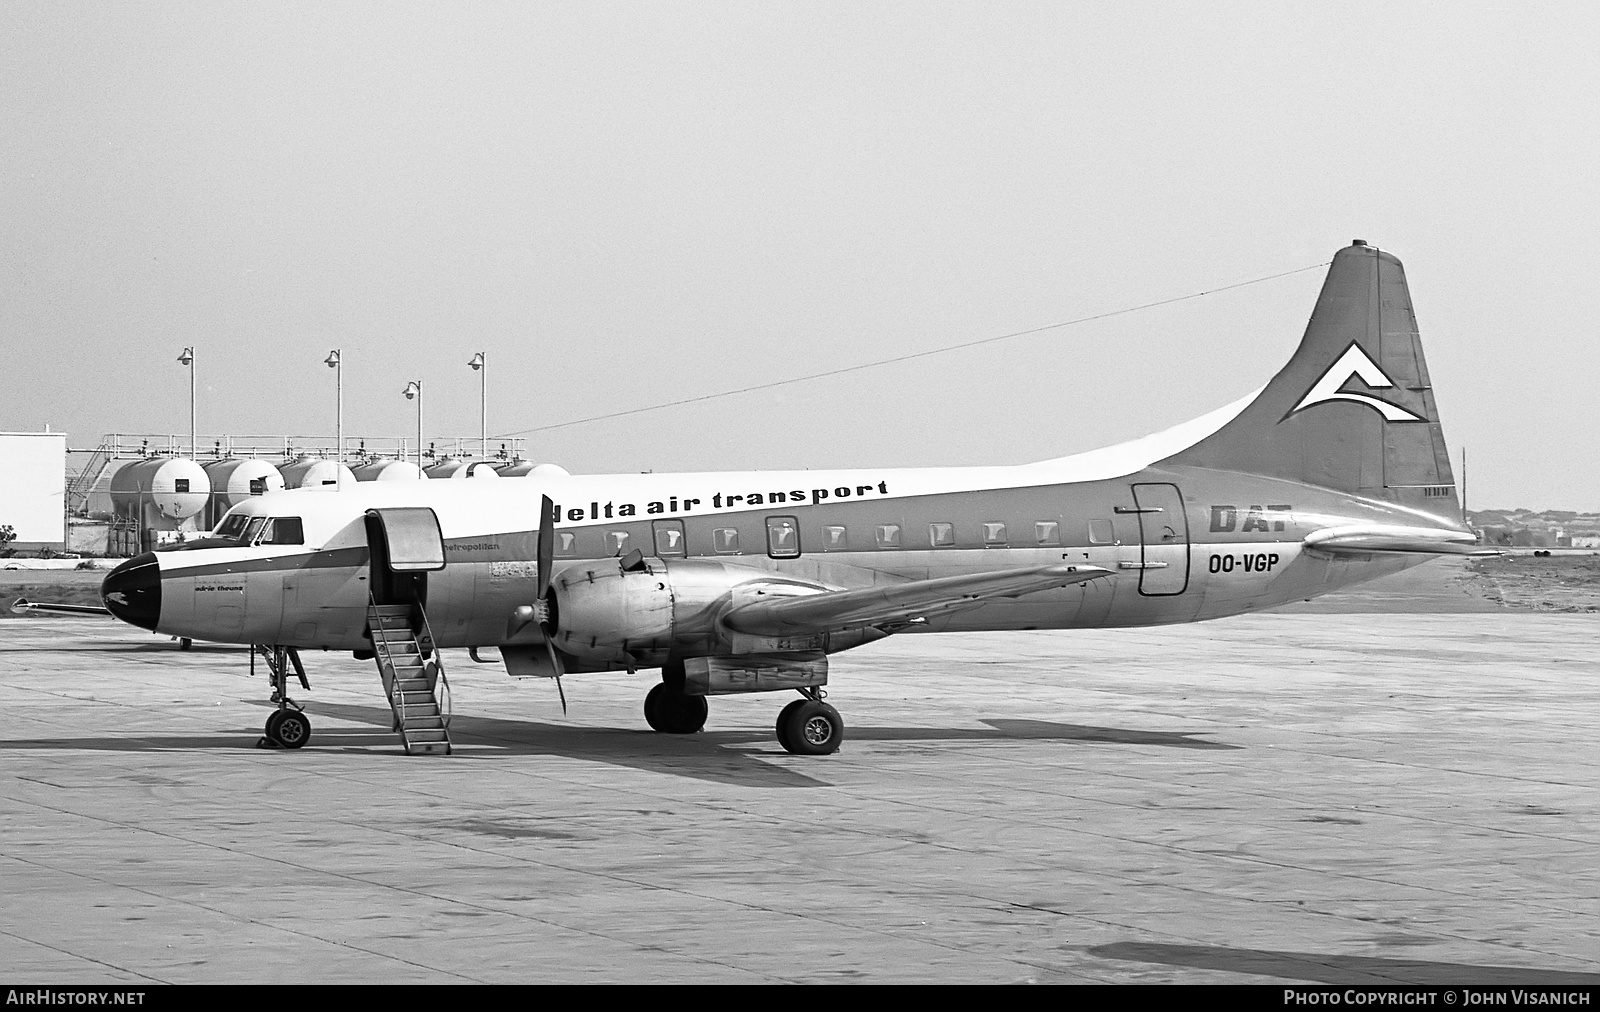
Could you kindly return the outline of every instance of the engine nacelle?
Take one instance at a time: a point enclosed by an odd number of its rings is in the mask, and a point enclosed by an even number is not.
[[[725,636],[719,632],[717,620],[732,599],[736,586],[769,578],[757,570],[705,561],[648,559],[629,572],[612,559],[570,565],[556,574],[551,585],[553,644],[564,653],[589,664],[605,667],[653,667],[664,663],[669,653],[690,654],[726,652]]]
[[[737,633],[722,626],[721,619],[728,611],[768,595],[785,596],[828,592],[826,586],[753,568],[706,560],[667,560],[652,557],[627,570],[615,559],[571,564],[554,575],[548,600],[553,645],[572,660],[569,671],[593,671],[658,667],[675,658],[836,652],[884,637],[885,632],[872,628],[838,632],[771,637]],[[756,679],[746,689],[728,688],[713,691],[759,691],[783,686]]]

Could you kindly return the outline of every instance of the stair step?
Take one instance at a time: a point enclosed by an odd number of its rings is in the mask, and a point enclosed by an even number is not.
[[[394,716],[394,725],[408,754],[450,754],[451,750],[443,707],[434,689],[442,676],[442,665],[429,642],[424,655],[424,639],[411,624],[415,613],[412,605],[373,605],[368,608],[368,627],[378,667],[387,689]]]

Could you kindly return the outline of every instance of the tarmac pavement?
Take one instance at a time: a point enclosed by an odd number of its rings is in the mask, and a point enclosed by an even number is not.
[[[676,738],[648,732],[640,711],[649,676],[583,675],[565,680],[572,713],[563,718],[554,689],[446,651],[454,699],[452,757],[402,755],[373,665],[335,654],[308,655],[313,741],[300,752],[256,750],[269,689],[240,648],[177,645],[107,619],[22,619],[0,623],[0,966],[26,982],[1238,982],[1600,984],[1600,758],[1600,615],[1397,613],[1274,613],[1172,628],[897,637],[833,659],[830,690],[848,725],[839,754],[807,759],[782,752],[770,726],[787,694],[713,698],[706,731]]]

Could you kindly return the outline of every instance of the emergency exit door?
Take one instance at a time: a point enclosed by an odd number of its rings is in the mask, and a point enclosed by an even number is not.
[[[1139,592],[1146,596],[1170,596],[1184,593],[1188,583],[1190,551],[1188,526],[1181,493],[1176,485],[1168,483],[1136,483],[1132,487],[1139,522],[1141,547]]]

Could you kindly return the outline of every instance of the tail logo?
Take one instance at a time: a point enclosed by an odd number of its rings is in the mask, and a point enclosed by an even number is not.
[[[1355,342],[1344,353],[1322,376],[1300,402],[1287,414],[1285,418],[1313,405],[1327,401],[1342,400],[1365,405],[1379,411],[1389,422],[1425,422],[1426,419],[1396,405],[1372,396],[1344,391],[1340,389],[1353,378],[1357,378],[1373,389],[1393,388],[1395,384],[1379,366]]]

